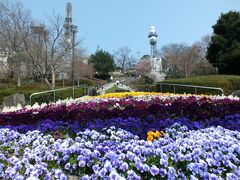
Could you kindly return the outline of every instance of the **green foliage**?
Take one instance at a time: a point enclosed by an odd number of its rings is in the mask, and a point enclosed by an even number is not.
[[[10,83],[10,80],[6,78],[0,78],[0,83]]]
[[[223,89],[224,90],[224,94],[227,95],[231,94],[234,90],[240,89],[240,76],[228,75],[211,75],[207,76],[200,76],[188,78],[177,79],[167,80],[163,82],[170,83],[181,84],[194,85],[205,86],[214,87],[218,87]],[[183,92],[190,93],[194,93],[194,88],[178,87],[176,89],[177,94],[178,93],[185,93]],[[197,89],[199,95],[200,94],[220,94],[220,92],[215,90],[201,89]],[[163,92],[173,92],[173,86],[163,86]],[[157,87],[157,91],[160,91],[160,87],[158,85]]]
[[[56,169],[59,168],[58,163],[57,165],[57,160],[53,160],[55,161],[46,161],[48,170],[50,170],[54,168]]]
[[[73,89],[71,88],[64,90],[56,91],[55,96],[55,101],[60,100],[58,99],[62,100],[68,98],[73,98],[73,96],[74,94],[74,98],[77,98],[82,96],[84,92],[82,87],[76,87],[73,94]],[[38,104],[45,103],[54,102],[54,93],[52,92],[50,93],[42,94],[34,96],[32,99],[32,104],[34,104],[36,102],[40,103]],[[27,98],[27,103],[29,100],[29,95],[30,97],[31,93],[24,93],[26,98]]]
[[[94,66],[94,67],[100,76],[101,75],[108,75],[110,71],[113,71],[114,69],[114,59],[113,57],[109,52],[101,50],[97,50],[95,53],[90,56],[90,61]]]
[[[79,82],[79,84],[87,84],[89,86],[93,86],[94,84],[94,82],[90,80],[86,79],[80,79]]]
[[[108,80],[109,80],[111,76],[108,74],[95,74],[94,77],[99,79]]]
[[[149,78],[151,77],[145,76],[144,75],[144,80],[146,84],[153,84],[153,79]]]
[[[0,102],[2,102],[4,97],[7,96],[17,93],[19,93],[24,94],[26,102],[28,105],[30,102],[30,95],[33,93],[42,91],[46,91],[51,90],[49,87],[40,83],[33,83],[35,84],[30,84],[25,86],[19,87],[3,88],[1,89],[0,87]],[[40,103],[38,104],[52,102],[54,101],[54,98],[53,93],[46,93],[48,94],[43,94],[35,96],[32,99],[32,104],[36,102]],[[73,91],[70,87],[69,89],[56,92],[56,96],[55,100],[68,98],[73,97]],[[80,97],[82,96],[84,92],[82,87],[76,87],[75,90],[74,98]],[[84,80],[80,80],[80,84],[84,84],[87,83],[91,85],[93,83],[90,81]],[[58,86],[55,88],[63,88],[62,86]]]
[[[73,165],[78,163],[77,157],[78,159],[78,155],[76,154],[70,154],[69,158],[69,162],[72,166]]]
[[[15,90],[15,88],[2,88],[4,89],[0,89],[0,102],[2,102],[3,98],[6,96],[8,96],[12,94],[16,93]]]
[[[87,84],[89,86],[93,86],[94,84],[95,83],[91,80],[87,79],[80,79],[79,78],[79,83],[78,81],[78,80],[75,80],[75,84],[78,84],[78,82],[81,86],[81,84]],[[72,86],[72,81],[70,80],[64,80],[64,85],[67,86]],[[56,80],[56,86],[58,87],[62,87],[63,83],[62,80]]]
[[[229,12],[221,15],[216,24],[213,26],[214,34],[211,38],[211,42],[208,48],[207,53],[207,59],[209,59],[209,62],[219,69],[219,73],[224,74],[231,74],[240,75],[240,12],[235,12],[231,11]]]

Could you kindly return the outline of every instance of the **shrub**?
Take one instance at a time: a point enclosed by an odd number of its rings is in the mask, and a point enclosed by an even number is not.
[[[99,74],[95,74],[94,77],[100,79],[106,80],[110,79],[111,76],[108,74],[101,75]]]
[[[186,78],[179,79],[165,80],[164,83],[170,83],[181,84],[194,85],[205,86],[214,87],[218,87],[223,89],[225,95],[229,95],[230,94],[235,90],[236,90],[240,89],[240,76],[226,75],[211,75],[209,76],[202,76]],[[194,93],[194,88],[190,89],[191,88],[178,87],[176,90],[177,93],[184,93],[182,92],[190,93]],[[199,88],[198,95],[199,93],[208,94],[214,94],[218,93],[219,94],[220,93],[215,91],[204,89],[206,90],[201,89],[201,91]],[[166,87],[166,85],[164,90],[163,88],[163,92],[173,92],[173,87]],[[156,88],[159,93],[160,90],[160,86],[158,85],[157,84]]]
[[[85,79],[80,79],[79,82],[80,85],[85,84],[87,84],[89,86],[93,86],[94,84],[95,83],[91,80]]]

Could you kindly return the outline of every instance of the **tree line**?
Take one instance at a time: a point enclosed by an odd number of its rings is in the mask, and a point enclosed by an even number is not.
[[[223,74],[240,75],[240,12],[236,11],[231,11],[227,13],[222,13],[216,23],[212,26],[213,30],[213,34],[204,36],[200,41],[196,42],[189,46],[189,45],[182,43],[174,43],[167,45],[163,46],[159,51],[167,77],[168,78],[176,78],[194,76],[214,74]],[[143,75],[148,74],[151,69],[151,65],[149,61],[150,56],[143,56],[137,65],[137,69],[139,73]]]
[[[23,7],[20,2],[10,4],[5,1],[0,1],[0,64],[1,70],[0,79],[6,78],[16,82],[19,87],[22,83],[22,79],[29,81],[44,81],[51,88],[55,88],[56,77],[61,73],[69,74],[73,71],[76,78],[95,76],[101,78],[109,78],[109,72],[117,70],[125,73],[130,70],[143,77],[150,72],[151,68],[150,58],[147,54],[140,58],[135,56],[130,48],[126,46],[119,48],[112,53],[99,49],[94,53],[88,57],[85,50],[82,46],[82,41],[78,40],[72,44],[66,39],[64,25],[64,18],[53,12],[52,15],[41,21],[37,21],[31,16],[31,12]],[[224,74],[235,74],[240,75],[240,13],[231,11],[221,15],[214,26],[213,24],[213,34],[205,36],[199,41],[190,45],[182,43],[174,43],[163,46],[158,52],[162,60],[164,70],[168,78],[176,78],[219,73]],[[72,57],[73,47],[76,52],[74,57]],[[70,65],[74,61],[74,66]]]
[[[162,63],[164,71],[169,79],[174,78],[178,78],[194,76],[217,74],[225,74],[240,75],[240,12],[236,11],[231,11],[227,13],[222,13],[216,23],[212,26],[213,30],[213,34],[204,36],[201,40],[189,45],[185,43],[172,43],[164,46],[158,50],[159,57],[162,57]],[[95,56],[102,53],[107,55],[110,63],[112,63],[108,71],[105,68],[104,73],[108,72],[112,70],[114,66],[118,67],[117,69],[123,72],[130,69],[135,69],[137,75],[139,75],[145,78],[152,78],[149,74],[152,68],[149,55],[144,55],[139,59],[135,57],[131,54],[131,49],[127,47],[121,47],[113,55],[102,50],[96,52],[96,54],[91,56],[92,62],[96,61]],[[100,73],[103,65],[94,66]],[[115,61],[116,65],[114,65]]]

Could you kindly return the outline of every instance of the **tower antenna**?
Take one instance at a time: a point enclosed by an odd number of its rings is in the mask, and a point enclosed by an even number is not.
[[[64,25],[65,29],[65,36],[68,41],[70,41],[72,36],[72,5],[68,0],[67,6],[66,4],[65,15],[65,21]]]
[[[72,4],[68,1],[67,5],[66,6],[66,13],[64,26],[65,30],[65,38],[69,46],[70,47],[71,47],[72,58],[71,73],[72,78],[71,76],[73,87],[75,84],[75,50],[76,42],[75,44],[76,34],[78,30],[78,27],[72,23]]]
[[[154,26],[151,26],[150,29],[148,37],[150,42],[151,47],[151,51],[150,56],[151,58],[155,58],[157,55],[157,47],[156,49],[157,40],[158,34],[157,36],[156,30]]]

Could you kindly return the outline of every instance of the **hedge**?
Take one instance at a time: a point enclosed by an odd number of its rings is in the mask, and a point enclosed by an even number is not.
[[[228,75],[211,75],[207,76],[201,76],[186,78],[176,79],[166,80],[162,82],[166,83],[181,84],[194,85],[205,86],[214,87],[218,87],[223,89],[225,95],[230,95],[233,91],[238,90],[240,90],[240,76]],[[176,88],[176,93],[184,93],[182,92],[190,93],[194,93],[194,88],[190,89],[190,88],[189,88],[180,87]],[[202,93],[203,94],[220,94],[219,90],[217,93],[215,90],[208,90],[198,89],[198,94]],[[172,86],[166,87],[167,86],[163,87],[163,92],[173,92],[173,88]],[[160,91],[160,86],[157,85],[156,88],[157,91]]]

